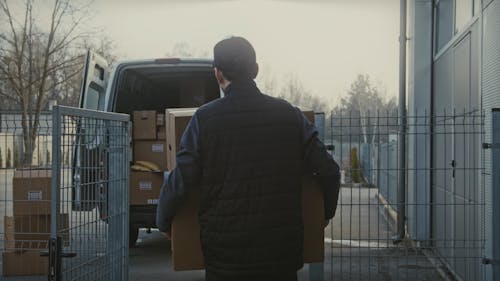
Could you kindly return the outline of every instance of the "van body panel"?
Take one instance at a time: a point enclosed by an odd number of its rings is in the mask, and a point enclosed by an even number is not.
[[[121,75],[124,71],[132,69],[145,68],[168,68],[173,70],[177,69],[186,71],[186,68],[204,68],[212,70],[213,68],[213,64],[212,60],[204,59],[180,59],[180,63],[161,63],[154,59],[148,59],[146,60],[137,60],[121,61],[112,69],[105,97],[105,110],[109,112],[115,112],[115,106],[117,91],[119,84],[119,80]]]
[[[111,112],[117,112],[131,114],[136,110],[156,110],[160,112],[173,107],[197,107],[212,100],[222,97],[222,93],[213,74],[213,61],[208,59],[153,59],[120,61],[108,72],[108,66],[102,58],[89,52],[87,56],[81,95],[80,107]],[[138,228],[155,228],[156,206],[130,206],[129,224],[130,246],[134,245],[137,238]],[[89,182],[96,181],[95,176],[99,173],[91,173],[80,170],[76,175],[81,175],[82,179],[78,178],[79,186],[88,186]],[[106,202],[107,192],[102,194],[93,188],[92,192],[86,192],[97,198],[84,198],[89,200],[93,199],[100,202]],[[89,87],[98,85],[103,92],[98,100],[85,99],[87,95],[96,95]],[[105,219],[108,207],[99,203],[98,207],[101,218]],[[99,159],[99,155],[87,149],[87,151],[77,151],[77,156],[91,153],[93,159]],[[85,163],[74,163],[74,167],[92,167],[92,163]],[[100,68],[104,69],[104,75],[99,74]],[[85,161],[82,157],[78,157],[78,162]],[[86,206],[87,210],[96,206]],[[74,192],[80,197],[81,192]],[[102,82],[96,78],[102,78]]]

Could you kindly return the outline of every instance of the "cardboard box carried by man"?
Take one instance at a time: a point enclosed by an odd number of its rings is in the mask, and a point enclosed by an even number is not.
[[[198,219],[198,215],[200,195],[199,192],[192,192],[189,198],[177,212],[172,224],[171,235],[172,239],[171,242],[173,265],[174,270],[191,270],[204,269],[204,264],[200,238],[200,228]],[[304,232],[304,262],[309,263],[322,262],[324,258],[324,207],[323,194],[321,188],[314,182],[312,178],[303,178],[303,210]],[[190,119],[196,109],[191,108],[189,109],[167,109],[165,113],[166,122],[167,156],[167,165],[170,171],[175,167],[175,159],[182,134]],[[305,110],[304,115],[312,122],[314,122],[314,112]]]

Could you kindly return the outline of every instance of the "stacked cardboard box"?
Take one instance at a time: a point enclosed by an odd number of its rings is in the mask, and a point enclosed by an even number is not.
[[[3,276],[36,275],[48,275],[48,257],[40,257],[39,251],[28,251],[10,252],[3,252],[2,254]]]
[[[166,170],[167,166],[166,164],[165,141],[161,132],[165,130],[163,114],[157,114],[156,111],[134,111],[133,116],[133,161],[147,161],[155,164],[162,170]]]
[[[48,266],[46,257],[40,257],[40,252],[47,250],[50,235],[51,213],[51,170],[18,170],[14,172],[13,183],[13,216],[4,216],[5,252],[2,253],[3,259],[2,265],[4,276],[19,275],[38,275],[47,274]],[[63,234],[64,244],[69,245],[69,218],[67,214],[59,214],[59,220],[63,230],[68,230]]]
[[[4,216],[4,222],[5,242],[6,244],[5,249],[8,251],[17,251],[29,249],[39,249],[43,250],[48,248],[48,240],[50,239],[51,215],[24,215],[20,216],[16,215],[14,216]],[[62,236],[65,245],[69,245],[69,238],[68,225],[69,221],[68,214],[59,214],[59,220],[62,231],[63,229]]]
[[[165,151],[166,141],[165,116],[152,110],[146,110],[142,111],[133,111],[133,160],[135,163],[142,161],[150,162],[157,166],[159,170],[149,171],[143,171],[131,170],[130,175],[130,205],[156,205],[158,200],[160,190],[163,180],[163,171],[167,169],[167,160]]]
[[[163,173],[159,172],[137,171],[131,171],[130,176],[130,205],[157,205],[158,200],[163,179]]]
[[[199,241],[200,228],[198,220],[199,198],[199,193],[193,192],[190,197],[177,212],[172,224],[172,239],[171,243],[173,263],[174,270],[195,270],[204,268],[204,264],[200,240]],[[304,241],[304,263],[322,262],[324,258],[324,209],[323,194],[321,189],[313,179],[308,177],[303,179],[303,195]],[[180,141],[181,136],[195,109],[167,109],[165,114],[167,135],[167,151],[168,167],[172,168],[175,167],[175,157]],[[314,124],[314,112],[310,111],[304,111],[304,115]]]
[[[157,136],[157,140],[166,140],[166,132],[165,119],[165,115],[163,114],[158,113],[157,116]]]
[[[13,211],[14,215],[43,215],[50,214],[51,208],[51,170],[18,170],[14,172],[13,185]]]

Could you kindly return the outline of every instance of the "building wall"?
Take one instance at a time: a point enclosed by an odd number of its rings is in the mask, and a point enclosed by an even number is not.
[[[491,197],[492,186],[488,168],[492,174],[489,156],[481,149],[481,142],[491,140],[491,119],[488,115],[492,108],[500,106],[500,0],[443,0],[435,1],[415,0],[410,2],[409,19],[408,116],[419,116],[418,111],[430,110],[435,118],[435,125],[410,128],[408,140],[408,232],[413,239],[429,241],[453,272],[464,280],[496,280],[480,261],[483,255],[488,255],[489,243],[493,246],[494,235],[491,229],[494,224],[492,204],[486,206],[486,213],[483,204]],[[433,129],[432,140],[427,139],[416,132],[420,129]],[[486,113],[485,140],[481,135],[481,121],[475,118]],[[484,182],[481,169],[484,163],[486,171]],[[450,166],[454,159],[455,169]],[[500,242],[496,250],[500,253]],[[424,206],[431,206],[430,212]],[[482,243],[486,237],[486,246]],[[431,171],[430,176],[424,171]],[[473,135],[466,132],[477,132]],[[427,151],[428,143],[431,151]]]
[[[432,57],[432,0],[409,1],[408,24],[408,65],[407,69],[408,93],[408,121],[409,125],[407,162],[408,166],[408,201],[407,216],[408,231],[411,238],[421,241],[430,241],[430,208],[429,204],[430,198],[430,134],[430,126],[424,126],[431,121],[422,117],[431,113]]]
[[[431,187],[433,196],[433,221],[432,236],[440,253],[450,265],[457,274],[466,280],[475,280],[479,277],[480,271],[479,259],[471,258],[481,256],[479,250],[474,249],[481,247],[480,241],[482,236],[480,225],[481,219],[479,209],[482,201],[478,194],[482,191],[482,186],[479,181],[480,172],[478,170],[481,151],[480,138],[479,103],[479,50],[480,42],[479,21],[477,20],[439,51],[434,61],[433,115],[437,116],[435,126],[437,134],[433,137],[434,152],[432,156],[433,166],[433,183]],[[469,134],[468,131],[479,132],[475,134]],[[470,125],[475,122],[477,126]]]

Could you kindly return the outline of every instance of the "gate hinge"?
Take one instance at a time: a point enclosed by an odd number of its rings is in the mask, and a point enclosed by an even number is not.
[[[500,260],[485,258],[483,258],[482,261],[483,264],[488,265],[488,264],[496,266],[500,266]]]
[[[483,143],[482,146],[483,149],[499,149],[500,147],[500,143],[492,143],[494,144],[488,143]]]

